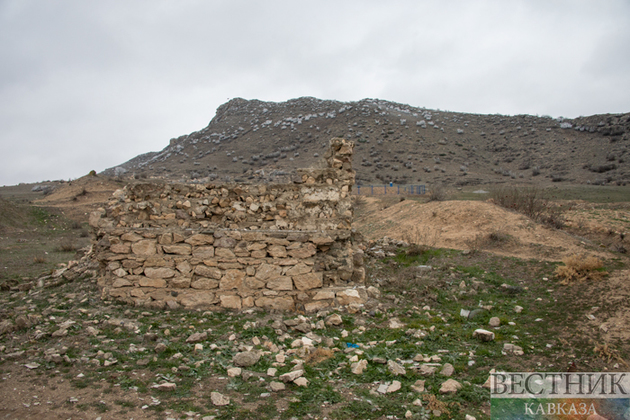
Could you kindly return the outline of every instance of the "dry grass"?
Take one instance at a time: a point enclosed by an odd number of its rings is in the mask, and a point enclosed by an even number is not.
[[[475,238],[467,240],[466,243],[470,251],[475,252],[486,249],[492,249],[502,247],[511,244],[515,244],[519,242],[517,238],[515,238],[511,235],[504,232],[504,229],[498,229],[488,233],[481,233],[475,236]]]
[[[555,277],[561,280],[561,284],[565,285],[575,281],[596,280],[600,280],[608,274],[607,272],[602,270],[603,264],[599,258],[591,256],[588,257],[584,255],[573,255],[563,259],[564,266],[558,266],[555,271]]]
[[[440,229],[437,229],[426,226],[416,227],[406,232],[403,236],[403,240],[411,245],[407,251],[407,255],[420,255],[428,248],[434,248],[438,243],[442,233]]]
[[[72,241],[68,240],[63,240],[58,246],[55,250],[58,252],[74,252],[79,248]]]
[[[594,347],[594,352],[596,353],[609,364],[611,360],[616,360],[624,365],[628,368],[630,368],[630,365],[620,356],[619,351],[615,349],[607,343],[599,344]]]
[[[552,204],[545,195],[545,191],[538,187],[501,186],[493,189],[491,193],[492,201],[496,204],[507,209],[513,210],[527,216],[533,220],[557,229],[563,229],[565,222],[562,212],[566,210],[559,206]]]
[[[444,186],[443,186],[439,184],[435,184],[429,191],[427,197],[428,195],[428,200],[429,202],[434,201],[443,201],[447,200],[448,196],[447,192]]]

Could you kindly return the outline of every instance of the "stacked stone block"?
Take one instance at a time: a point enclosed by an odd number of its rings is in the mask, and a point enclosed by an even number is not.
[[[100,281],[103,298],[114,298],[140,306],[179,308],[241,308],[258,307],[268,309],[313,311],[337,305],[360,304],[367,298],[364,288],[365,270],[362,265],[362,254],[351,231],[352,213],[350,194],[354,176],[351,166],[353,144],[342,139],[331,139],[324,169],[303,169],[294,183],[282,185],[186,185],[147,183],[130,185],[116,192],[106,208],[91,214],[90,223],[96,234],[95,253],[102,266]]]

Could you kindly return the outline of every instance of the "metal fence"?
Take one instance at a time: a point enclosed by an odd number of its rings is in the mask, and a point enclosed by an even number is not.
[[[374,185],[356,185],[356,194],[359,195],[422,195],[426,193],[426,189],[425,185],[395,185],[391,183],[390,184]]]

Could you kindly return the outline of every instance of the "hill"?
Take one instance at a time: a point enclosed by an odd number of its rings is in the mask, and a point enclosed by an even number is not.
[[[171,140],[169,145],[161,151],[142,154],[114,168],[107,169],[104,174],[191,180],[245,181],[260,178],[270,181],[283,176],[295,168],[312,166],[324,151],[330,137],[342,137],[356,141],[354,161],[358,183],[375,184],[393,182],[398,184],[437,183],[454,186],[518,182],[625,185],[630,179],[630,170],[627,153],[630,140],[630,114],[598,115],[569,119],[521,115],[512,116],[470,114],[420,108],[377,99],[366,99],[355,102],[343,102],[305,97],[279,103],[240,99],[234,99],[220,106],[206,128]]]

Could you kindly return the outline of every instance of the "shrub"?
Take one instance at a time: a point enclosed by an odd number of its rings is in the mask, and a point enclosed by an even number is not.
[[[565,220],[562,214],[561,206],[552,205],[546,197],[542,189],[534,187],[503,186],[492,190],[491,196],[494,203],[503,207],[523,214],[538,222],[542,223],[554,228],[561,229],[564,225]]]
[[[591,256],[587,257],[584,255],[573,255],[563,259],[564,266],[558,266],[555,271],[556,278],[561,279],[560,283],[565,285],[575,281],[594,280],[600,280],[609,273],[603,270],[603,263],[599,258]]]
[[[77,246],[69,240],[63,240],[56,249],[57,252],[74,252],[77,250]]]
[[[445,188],[441,185],[437,184],[432,187],[429,191],[428,196],[428,201],[445,201],[447,198],[447,194]]]

